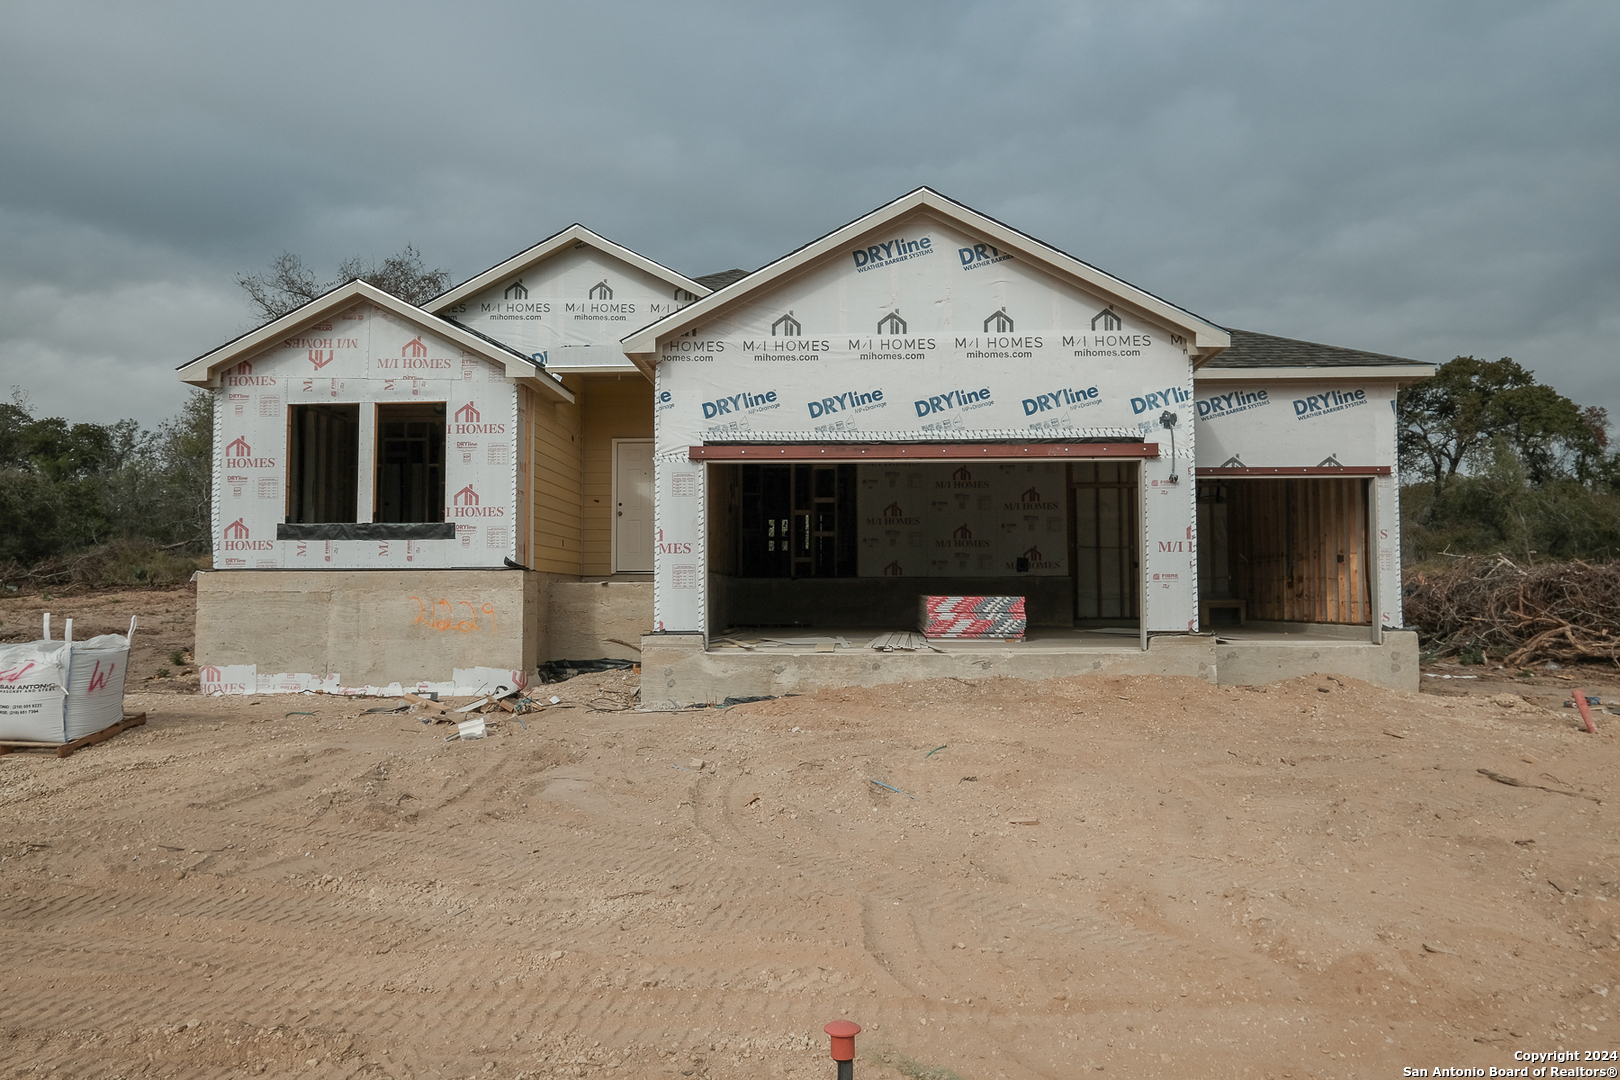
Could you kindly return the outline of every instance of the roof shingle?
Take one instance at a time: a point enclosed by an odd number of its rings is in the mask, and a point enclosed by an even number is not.
[[[1208,362],[1206,367],[1221,368],[1339,367],[1409,365],[1423,362],[1384,354],[1380,354],[1229,328],[1231,346]]]

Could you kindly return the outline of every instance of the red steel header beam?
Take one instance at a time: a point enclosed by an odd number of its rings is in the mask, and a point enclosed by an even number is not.
[[[944,461],[1041,459],[1154,458],[1159,457],[1159,444],[1147,442],[1119,443],[993,443],[945,444],[923,443],[845,444],[764,444],[760,445],[716,444],[689,447],[689,458],[694,461],[772,461],[853,460],[889,461],[904,460],[940,460]]]
[[[1252,478],[1298,476],[1389,476],[1392,470],[1390,466],[1318,466],[1314,467],[1198,467],[1193,471],[1197,478],[1221,477]]]

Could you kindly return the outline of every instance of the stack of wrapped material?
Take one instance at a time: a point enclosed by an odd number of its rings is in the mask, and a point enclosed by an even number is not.
[[[929,639],[1003,639],[1022,640],[1028,627],[1024,596],[925,596],[920,598],[919,630]]]

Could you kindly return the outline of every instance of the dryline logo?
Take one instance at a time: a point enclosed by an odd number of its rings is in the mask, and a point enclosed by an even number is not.
[[[277,465],[275,459],[267,457],[254,457],[251,446],[244,437],[240,436],[226,446],[225,468],[229,470],[236,469],[263,468],[273,468]]]
[[[1131,398],[1133,414],[1139,415],[1152,410],[1166,408],[1174,404],[1183,403],[1191,399],[1191,393],[1181,387],[1169,387],[1160,391],[1146,393],[1142,396]]]
[[[1292,403],[1296,419],[1311,419],[1367,404],[1366,392],[1363,388],[1348,392],[1334,390],[1318,395],[1308,395],[1304,398],[1294,399]]]
[[[1011,259],[1011,254],[1002,253],[992,245],[984,244],[977,244],[956,249],[963,271],[970,271]]]
[[[1221,394],[1217,394],[1196,401],[1197,415],[1200,420],[1218,418],[1262,407],[1269,405],[1268,389],[1239,390]]]
[[[1034,397],[1022,399],[1022,407],[1025,416],[1033,416],[1043,412],[1067,408],[1083,408],[1100,404],[1101,400],[1098,387],[1093,385],[1088,387],[1060,387],[1044,393],[1037,393]]]
[[[982,408],[994,404],[988,387],[974,390],[954,389],[923,399],[914,400],[914,407],[918,418],[923,418],[952,409],[958,410]]]
[[[481,505],[481,499],[471,483],[453,494],[449,516],[457,518],[504,517],[505,507],[500,505],[486,506]]]
[[[868,411],[887,406],[882,388],[877,388],[865,391],[851,390],[805,403],[811,419],[846,411]]]
[[[731,414],[766,411],[781,407],[775,389],[763,392],[746,392],[702,402],[702,411],[705,419],[714,419],[720,416]]]
[[[932,254],[932,237],[925,236],[917,239],[909,239],[902,237],[857,249],[851,252],[857,273]]]
[[[221,547],[226,551],[261,551],[274,550],[275,544],[271,540],[252,540],[250,527],[245,524],[245,519],[240,517],[223,529]]]

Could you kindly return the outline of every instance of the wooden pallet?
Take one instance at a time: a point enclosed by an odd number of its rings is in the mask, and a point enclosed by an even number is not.
[[[126,714],[122,720],[110,726],[66,743],[23,741],[0,741],[0,755],[27,750],[49,749],[54,751],[57,757],[66,758],[81,748],[108,740],[130,728],[146,724],[146,712],[135,714]]]

